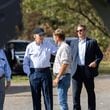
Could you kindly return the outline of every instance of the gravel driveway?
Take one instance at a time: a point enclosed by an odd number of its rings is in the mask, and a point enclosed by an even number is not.
[[[29,83],[18,83],[20,84],[16,83],[17,84],[12,83],[12,85],[6,92],[6,97],[5,101],[4,110],[33,110],[32,107],[32,102],[30,90],[29,85]],[[95,80],[95,87],[97,103],[97,110],[110,110],[110,75],[100,75],[102,76],[98,76]],[[81,95],[81,100],[82,110],[87,110],[87,95],[85,89],[84,87]],[[57,99],[57,95],[56,88],[54,88],[54,96],[53,94],[54,100],[54,110],[59,110],[58,102]],[[69,110],[72,110],[72,98],[71,87],[68,94],[68,96]],[[42,110],[46,110],[44,108],[43,101],[42,102]]]

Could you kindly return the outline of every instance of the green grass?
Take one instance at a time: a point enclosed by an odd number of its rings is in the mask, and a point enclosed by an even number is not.
[[[12,82],[16,83],[20,82],[21,83],[28,83],[28,77],[23,75],[13,75],[12,78]]]
[[[99,73],[104,74],[110,74],[110,62],[108,61],[102,61],[99,66]]]
[[[102,61],[100,64],[99,69],[99,74],[110,74],[110,62],[106,61]],[[21,83],[28,83],[28,77],[23,75],[13,75],[12,80],[12,82],[16,83],[20,82]]]

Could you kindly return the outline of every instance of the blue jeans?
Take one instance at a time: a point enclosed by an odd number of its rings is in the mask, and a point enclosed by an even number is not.
[[[70,81],[71,77],[70,74],[67,73],[67,74],[63,76],[63,78],[59,81],[58,86],[58,98],[60,106],[60,109],[63,110],[68,110],[68,105],[67,100],[68,90],[70,86]]]

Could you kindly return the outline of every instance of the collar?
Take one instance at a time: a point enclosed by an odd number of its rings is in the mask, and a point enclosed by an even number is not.
[[[44,41],[43,42],[39,44],[35,41],[35,45],[39,46],[43,45]]]
[[[63,41],[59,43],[58,46],[59,47],[65,42]]]
[[[79,42],[82,42],[80,41],[85,42],[86,42],[86,39],[88,38],[82,39],[79,38]]]

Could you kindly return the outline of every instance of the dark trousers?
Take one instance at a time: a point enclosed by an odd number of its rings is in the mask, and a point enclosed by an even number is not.
[[[0,78],[0,110],[3,110],[4,103],[5,97],[5,77],[1,77],[3,78]]]
[[[87,77],[87,75],[85,73],[85,67],[83,66],[78,66],[75,76],[72,78],[73,94],[73,110],[81,110],[80,98],[82,87],[83,82],[86,89],[88,97],[88,110],[96,110],[96,101],[94,89],[94,78],[93,77],[89,78],[91,77]]]
[[[44,99],[45,109],[46,110],[53,110],[53,98],[52,83],[52,76],[49,69],[48,69],[44,71],[39,72],[41,71],[32,71],[29,77],[31,90],[32,94],[33,106],[33,110],[41,110],[41,89],[42,91]]]

